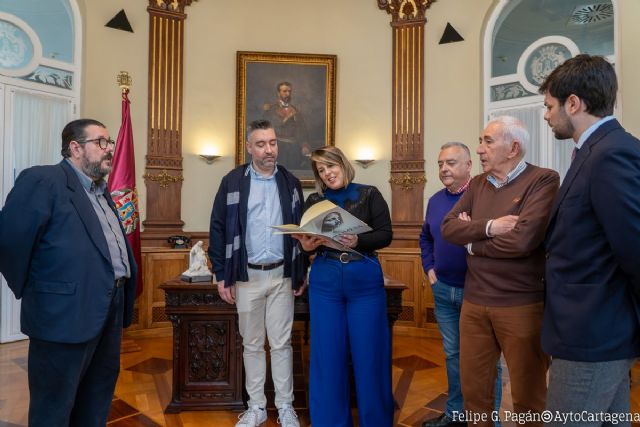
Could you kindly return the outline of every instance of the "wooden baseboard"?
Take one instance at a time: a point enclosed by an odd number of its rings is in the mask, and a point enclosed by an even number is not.
[[[172,336],[173,331],[173,327],[164,327],[160,328],[144,329],[129,331],[125,331],[124,338],[129,338],[133,339],[138,338],[154,338]]]
[[[428,338],[441,339],[441,335],[437,329],[429,329],[412,327],[400,326],[394,326],[393,331],[394,335],[401,336]]]

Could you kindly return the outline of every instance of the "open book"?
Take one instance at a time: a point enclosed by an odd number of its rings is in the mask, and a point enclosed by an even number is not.
[[[337,237],[343,234],[359,234],[373,230],[367,224],[357,218],[347,211],[328,200],[324,200],[311,206],[302,216],[300,225],[289,224],[276,226],[270,226],[278,230],[277,234],[305,234],[320,235],[329,238],[348,250],[354,251],[337,242]]]

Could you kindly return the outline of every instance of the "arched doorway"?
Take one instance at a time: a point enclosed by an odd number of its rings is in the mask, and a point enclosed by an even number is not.
[[[543,118],[544,111],[543,96],[538,94],[538,87],[555,67],[571,57],[583,53],[605,56],[613,64],[617,64],[616,15],[617,6],[615,0],[598,0],[586,6],[583,0],[499,0],[487,22],[484,37],[484,116],[486,120],[501,115],[508,114],[519,118],[526,124],[531,134],[531,145],[525,157],[528,162],[557,170],[563,178],[569,166],[573,145],[571,140],[557,141]]]

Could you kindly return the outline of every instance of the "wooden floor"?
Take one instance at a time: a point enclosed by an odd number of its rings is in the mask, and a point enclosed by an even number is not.
[[[147,339],[135,339],[142,351],[123,354],[121,360],[122,369],[117,385],[108,426],[113,427],[159,426],[178,427],[212,426],[219,427],[234,426],[238,416],[238,412],[220,411],[195,411],[172,415],[164,414],[163,410],[169,401],[171,393],[172,363],[171,337]],[[394,340],[393,357],[393,386],[395,399],[399,407],[395,414],[396,426],[420,426],[423,420],[439,416],[446,401],[446,375],[442,348],[440,340],[395,336]],[[0,427],[27,426],[28,393],[26,372],[28,343],[27,341],[0,345]],[[633,369],[632,410],[640,412],[640,368]],[[511,404],[508,372],[503,385],[503,409],[510,409]],[[308,366],[308,347],[299,340],[294,340],[294,345],[300,346],[304,369]],[[297,408],[302,427],[309,425],[307,408]],[[267,426],[276,427],[277,412],[270,408]]]

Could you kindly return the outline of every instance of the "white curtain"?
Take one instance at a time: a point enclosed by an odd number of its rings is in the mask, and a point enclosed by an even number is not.
[[[532,164],[556,170],[560,175],[562,181],[569,167],[571,160],[571,155],[574,145],[572,140],[557,140],[553,135],[552,131],[544,120],[544,107],[540,104],[538,105],[528,105],[497,110],[492,110],[490,113],[491,118],[503,115],[509,115],[518,118],[524,123],[530,134],[531,138],[529,147],[525,156],[525,160]]]
[[[66,123],[73,119],[73,103],[70,98],[7,86],[4,92],[6,102],[0,95],[0,100],[5,106],[5,123],[0,122],[0,132],[7,137],[0,141],[0,153],[5,153],[5,158],[0,157],[0,166],[7,167],[7,173],[0,172],[1,195],[5,197],[14,184],[19,173],[26,168],[36,165],[54,164],[61,160],[61,132]],[[28,338],[20,333],[20,302],[16,300],[0,275],[0,342],[14,341]],[[3,203],[2,196],[0,198],[0,207]]]
[[[11,137],[9,143],[13,149],[13,158],[14,180],[22,170],[34,165],[57,164],[62,158],[60,153],[61,147],[61,132],[63,128],[72,118],[71,102],[68,98],[19,89],[12,89],[11,94],[12,102],[10,108],[11,123],[9,124],[11,131]]]

